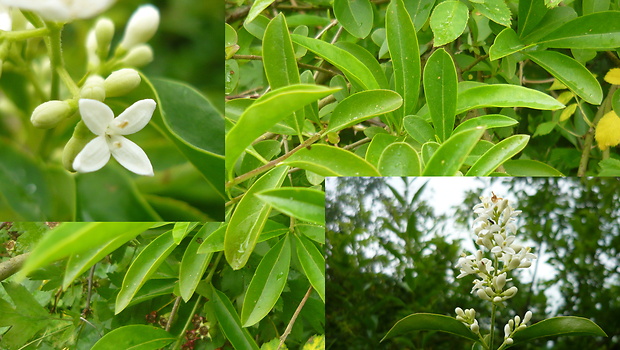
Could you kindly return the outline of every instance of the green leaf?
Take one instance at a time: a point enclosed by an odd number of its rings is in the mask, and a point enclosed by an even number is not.
[[[522,38],[526,36],[534,30],[541,21],[545,15],[548,11],[548,7],[544,6],[543,2],[536,0],[520,0],[518,7],[518,14],[517,18],[518,22],[518,29],[519,37]]]
[[[424,87],[427,103],[436,134],[441,141],[445,141],[450,135],[454,127],[457,96],[457,75],[455,66],[449,54],[442,48],[437,50],[429,57],[424,70]]]
[[[610,0],[583,0],[582,5],[582,7],[583,15],[587,15],[593,13],[605,11],[608,11],[610,6]]]
[[[369,35],[373,25],[373,9],[369,0],[334,0],[333,7],[334,15],[339,22],[349,33],[358,38],[364,38]]]
[[[299,260],[306,276],[323,301],[325,303],[325,258],[313,242],[303,236],[293,235],[296,239],[296,249]]]
[[[493,44],[489,50],[489,57],[492,61],[509,55],[519,51],[526,47],[521,41],[512,28],[506,28],[497,35]]]
[[[483,126],[474,129],[470,129],[454,134],[437,149],[427,163],[423,172],[422,176],[452,176],[456,175],[466,158],[473,149],[485,130]]]
[[[620,48],[620,12],[616,11],[607,11],[594,13],[576,18],[563,24],[553,32],[547,35],[538,41],[538,44],[543,44],[547,47],[554,48],[589,49],[596,49],[600,50]]]
[[[324,225],[325,221],[325,194],[323,191],[307,188],[291,188],[289,187],[263,191],[256,194],[257,197],[274,208],[285,214],[296,218],[303,221]]]
[[[350,95],[339,103],[334,109],[330,118],[329,123],[327,128],[327,132],[336,132],[376,116],[390,112],[399,108],[402,104],[402,98],[396,93],[390,90],[367,90]]]
[[[281,13],[272,19],[266,29],[264,34],[263,57],[265,73],[272,89],[276,89],[288,85],[300,83],[300,78],[293,47],[287,27],[286,19],[283,13]]]
[[[612,104],[612,108],[616,113],[616,114],[620,113],[620,90],[616,90],[612,96],[611,102]]]
[[[128,325],[114,329],[105,335],[94,344],[91,350],[114,350],[118,349],[137,350],[154,350],[162,348],[176,340],[176,338],[166,331],[161,328],[145,325]]]
[[[373,89],[380,89],[379,85],[370,69],[352,54],[347,51],[336,46],[317,39],[309,38],[302,36],[293,34],[291,37],[294,43],[301,45],[332,64],[343,72],[349,80],[358,90]]]
[[[503,115],[497,114],[492,114],[488,115],[485,115],[469,119],[460,124],[454,129],[453,134],[465,130],[475,128],[479,126],[485,126],[487,130],[494,128],[507,127],[512,126],[518,124],[517,120]]]
[[[226,168],[230,172],[232,172],[234,164],[248,146],[261,135],[267,131],[278,122],[294,112],[319,99],[337,91],[339,89],[329,89],[323,86],[300,84],[296,84],[277,89],[266,94],[258,99],[244,111],[235,125],[226,136]]]
[[[417,313],[408,316],[398,321],[384,337],[381,341],[401,335],[411,331],[418,331],[422,330],[439,331],[448,333],[462,337],[470,340],[477,341],[479,337],[475,334],[466,326],[461,322],[451,317],[436,314],[422,313]]]
[[[95,247],[106,244],[119,236],[128,237],[132,235],[135,236],[151,227],[153,223],[119,223],[115,222],[83,223],[78,223],[68,222],[60,225],[46,234],[32,251],[30,256],[26,261],[23,267],[18,273],[18,279],[26,276],[35,270],[45,266],[52,262],[75,254],[79,254]]]
[[[398,137],[393,135],[384,133],[374,135],[366,151],[365,157],[366,161],[375,167],[377,167],[382,153],[383,153],[384,149],[394,142],[398,141]]]
[[[424,119],[416,115],[412,115],[410,116],[406,116],[404,120],[404,125],[405,129],[410,136],[419,143],[423,144],[428,141],[434,140],[435,132],[430,123]]]
[[[225,237],[225,253],[226,259],[232,268],[235,270],[241,269],[246,263],[254,249],[259,235],[263,228],[272,208],[254,195],[257,193],[266,190],[278,188],[281,186],[288,171],[288,167],[284,166],[280,166],[269,171],[256,181],[246,192],[233,213],[228,224]]]
[[[50,317],[46,309],[41,306],[30,292],[22,285],[15,283],[4,283],[2,286],[15,305],[14,307],[8,302],[0,298],[0,327],[11,327],[0,337],[0,346],[4,349],[17,349],[25,343],[42,329],[48,326]]]
[[[613,158],[608,158],[599,162],[599,166],[601,167],[601,172],[600,170],[599,176],[616,176],[614,177],[620,176],[620,160],[618,160]]]
[[[523,42],[528,44],[535,43],[543,37],[553,32],[565,23],[579,16],[572,7],[566,6],[562,6],[547,11],[542,19],[528,34],[521,36]]]
[[[205,254],[213,252],[224,251],[225,234],[228,224],[229,223],[223,223],[220,227],[211,233],[210,235],[203,239],[203,241],[197,251],[198,254]]]
[[[482,155],[472,166],[466,174],[468,176],[489,176],[497,167],[501,165],[507,160],[511,158],[522,150],[527,144],[530,138],[530,135],[513,135],[501,141]]]
[[[431,15],[430,22],[430,26],[434,35],[434,46],[437,47],[450,43],[458,38],[466,28],[469,16],[469,11],[466,5],[459,1],[448,0],[441,3],[436,6]]]
[[[506,27],[511,27],[511,14],[510,10],[508,6],[504,0],[485,0],[480,3],[474,3],[474,9],[476,10],[486,17],[495,22]]]
[[[239,81],[240,72],[239,65],[237,60],[231,59],[227,59],[225,62],[225,94],[229,94],[233,92],[237,86]]]
[[[222,223],[213,222],[215,223],[205,223],[201,229],[195,235],[185,250],[180,266],[179,273],[179,288],[180,294],[184,301],[188,302],[191,298],[207,267],[212,257],[212,252],[205,254],[198,254],[197,252],[205,239],[215,231],[222,226]]]
[[[388,6],[386,12],[386,37],[394,71],[394,89],[399,95],[403,97],[403,104],[401,116],[401,120],[406,115],[411,114],[416,107],[418,99],[421,75],[421,67],[419,50],[417,37],[415,28],[402,0],[392,0]]]
[[[280,348],[279,349],[280,342],[280,338],[276,337],[270,341],[262,344],[260,350],[288,350],[288,348],[284,342]]]
[[[117,296],[115,306],[115,314],[118,314],[126,308],[139,289],[150,277],[164,261],[177,245],[175,244],[171,230],[162,234],[147,245],[134,260],[125,274],[121,288]]]
[[[198,225],[198,223],[196,222],[175,222],[174,226],[172,231],[174,240],[176,245],[180,244],[183,239],[184,238],[190,233],[192,229]]]
[[[373,54],[363,47],[357,44],[343,41],[340,41],[335,44],[338,48],[340,48],[348,52],[358,59],[361,63],[367,67],[373,75],[375,79],[378,83],[381,89],[389,89],[390,87],[389,83],[386,77],[383,67],[379,63]]]
[[[249,285],[245,295],[241,315],[241,321],[244,327],[248,327],[257,323],[265,317],[271,310],[274,306],[283,290],[287,280],[290,265],[291,251],[289,236],[287,235],[267,252],[259,264]]]
[[[602,89],[599,83],[592,73],[581,64],[572,58],[568,56],[558,52],[546,50],[526,53],[527,57],[542,67],[572,91],[589,103],[599,105],[603,98],[603,94]]]
[[[226,295],[213,287],[214,286],[209,285],[209,289],[211,290],[209,302],[213,304],[218,323],[227,340],[231,343],[234,349],[255,350],[259,350],[258,346],[251,336],[248,331],[241,326],[241,322],[238,315],[230,301]]]
[[[246,18],[245,19],[244,24],[247,23],[251,22],[263,11],[272,4],[275,0],[255,0],[250,9]]]
[[[532,160],[521,159],[519,160],[509,160],[504,163],[503,166],[507,173],[512,176],[546,176],[550,177],[555,176],[564,176],[561,172],[546,164],[538,161]]]
[[[423,162],[426,166],[430,160],[431,158],[439,148],[440,146],[441,145],[434,141],[430,141],[423,144],[422,147],[421,153]]]
[[[459,93],[457,108],[457,114],[473,109],[489,107],[524,107],[543,110],[553,110],[566,107],[554,98],[548,95],[536,90],[514,85],[506,84],[495,84],[493,85],[486,85],[476,86]]]
[[[607,335],[597,324],[586,318],[571,316],[560,316],[547,319],[527,327],[523,330],[516,332],[513,338],[516,344],[527,342],[531,340],[544,337],[566,335],[574,335],[607,336]]]
[[[404,142],[395,142],[388,146],[383,152],[379,161],[378,169],[382,176],[419,176],[421,172],[421,166],[418,154],[412,146]]]
[[[370,163],[351,152],[333,146],[321,144],[315,144],[310,149],[305,148],[297,152],[283,162],[283,164],[308,170],[323,176],[379,176],[378,171]]]
[[[436,0],[416,0],[412,1],[406,1],[405,5],[415,27],[416,31],[420,31],[428,19],[432,9],[435,4]]]

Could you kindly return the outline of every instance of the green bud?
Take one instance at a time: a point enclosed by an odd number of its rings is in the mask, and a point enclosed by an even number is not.
[[[84,147],[92,138],[92,134],[83,121],[79,121],[75,127],[73,135],[67,143],[63,151],[62,159],[63,165],[68,171],[74,172],[73,163],[78,154]]]
[[[110,19],[106,18],[102,18],[97,21],[95,28],[95,33],[97,44],[97,51],[98,55],[101,59],[105,59],[108,55],[110,44],[113,38],[115,29],[114,23]]]
[[[112,73],[106,78],[104,82],[105,92],[108,97],[113,97],[122,96],[127,94],[139,86],[141,79],[140,75],[135,69],[125,68]]]
[[[124,58],[120,62],[122,67],[141,67],[146,65],[153,60],[153,51],[151,47],[147,44],[143,44],[135,47],[130,50]]]
[[[78,108],[77,102],[74,100],[59,101],[53,100],[44,103],[38,106],[33,112],[31,117],[31,121],[34,126],[38,128],[48,129],[56,126],[58,123],[74,114]]]
[[[83,98],[92,99],[100,101],[104,101],[106,96],[106,91],[104,83],[104,79],[100,76],[96,75],[91,75],[86,81],[83,86],[81,90],[80,97]]]

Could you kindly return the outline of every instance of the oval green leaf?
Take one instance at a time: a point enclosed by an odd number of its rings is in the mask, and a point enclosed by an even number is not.
[[[490,47],[489,52],[489,58],[493,61],[519,51],[525,48],[525,45],[521,41],[517,35],[512,28],[506,28],[497,35],[492,46]]]
[[[437,149],[427,163],[422,176],[453,176],[457,174],[460,168],[469,154],[473,149],[485,130],[484,126],[463,131],[453,135]]]
[[[430,18],[430,26],[434,35],[434,46],[437,47],[447,44],[457,39],[463,32],[466,28],[469,16],[469,11],[466,5],[459,1],[453,1],[449,0],[438,4],[433,11]]]
[[[395,110],[401,106],[403,101],[399,94],[390,90],[369,90],[356,93],[347,97],[338,104],[333,111],[329,121],[327,132],[336,132],[378,115],[384,114]]]
[[[234,271],[244,267],[257,242],[258,237],[263,228],[272,208],[254,195],[257,193],[266,190],[277,188],[281,186],[288,171],[288,167],[282,166],[273,169],[265,174],[259,179],[247,190],[231,217],[226,230],[224,248],[226,259]]]
[[[601,104],[603,97],[602,89],[599,83],[589,70],[580,63],[568,56],[558,52],[546,50],[526,53],[529,58],[546,70],[557,79],[572,91],[589,103],[597,105]]]
[[[323,255],[315,245],[314,243],[304,236],[295,235],[296,241],[296,248],[297,254],[305,274],[308,279],[323,301],[325,303],[325,259]]]
[[[351,152],[333,146],[321,144],[311,146],[311,149],[305,148],[297,152],[281,163],[283,164],[308,170],[323,176],[380,176],[375,167],[363,159]]]
[[[290,264],[291,252],[290,241],[288,235],[283,238],[267,252],[259,264],[249,285],[245,295],[241,315],[241,321],[244,327],[248,327],[257,323],[261,320],[271,311],[281,294],[287,281]]]
[[[406,116],[404,120],[404,125],[405,129],[410,136],[419,143],[423,144],[434,139],[435,132],[430,123],[415,114],[410,116]]]
[[[190,233],[192,229],[198,225],[198,223],[196,222],[175,222],[174,226],[172,231],[174,240],[176,245],[180,244],[183,239],[184,238]]]
[[[475,128],[479,126],[484,126],[488,129],[496,128],[513,126],[519,123],[518,121],[512,118],[503,115],[497,114],[491,114],[489,115],[485,115],[469,119],[460,124],[454,129],[453,134],[464,130],[469,129]]]
[[[548,47],[555,48],[588,49],[596,49],[600,50],[620,48],[620,11],[605,11],[582,16],[566,22],[554,31],[548,35],[539,40],[537,44],[544,44]]]
[[[324,225],[325,221],[325,192],[308,188],[288,188],[282,188],[264,191],[257,193],[256,196],[274,208],[287,215],[294,217],[303,221]]]
[[[545,177],[564,176],[561,172],[550,166],[544,163],[538,161],[532,160],[521,159],[517,160],[510,160],[506,161],[503,165],[506,173],[512,176],[536,176]]]
[[[519,36],[522,38],[527,35],[534,30],[541,21],[549,9],[544,5],[543,2],[535,0],[520,0],[518,6],[518,16],[517,16]]]
[[[185,250],[180,266],[179,273],[179,288],[180,294],[184,301],[188,302],[192,296],[206,269],[212,257],[212,252],[205,254],[198,254],[197,252],[206,238],[220,227],[223,223],[212,222],[210,223],[205,223],[201,229],[197,232]]]
[[[396,142],[388,146],[383,152],[379,161],[378,169],[382,176],[419,176],[421,172],[421,166],[418,154],[412,146],[404,142]]]
[[[437,50],[429,57],[424,70],[424,89],[427,103],[435,131],[440,140],[443,141],[449,137],[454,127],[457,96],[457,75],[455,66],[450,55],[442,48]]]
[[[358,38],[364,38],[369,35],[373,24],[373,9],[369,0],[334,0],[333,7],[334,15],[339,22],[349,33]]]
[[[562,316],[546,319],[515,333],[514,337],[515,345],[535,339],[545,337],[565,335],[574,335],[607,336],[607,334],[595,323],[588,319],[574,316]]]
[[[162,348],[176,340],[176,338],[166,331],[160,328],[146,325],[129,325],[116,328],[105,335],[94,344],[91,350],[115,350],[119,349],[136,350],[154,350]]]
[[[496,168],[521,151],[527,144],[530,138],[530,135],[514,135],[503,140],[484,153],[472,166],[466,174],[468,176],[487,176],[493,172]]]
[[[548,95],[536,90],[514,85],[506,84],[488,85],[476,86],[459,93],[457,108],[457,114],[473,109],[488,107],[524,107],[543,110],[553,110],[566,107],[554,98]]]
[[[227,340],[232,344],[234,349],[254,350],[258,350],[260,349],[247,330],[242,327],[239,317],[232,304],[226,295],[213,287],[214,286],[209,285],[209,289],[212,291],[210,300],[213,304],[213,308],[219,325]]]
[[[248,23],[253,21],[259,14],[272,4],[275,0],[255,0],[251,7],[245,20],[244,23]]]
[[[470,340],[477,341],[479,337],[475,334],[466,326],[462,322],[458,321],[454,318],[442,315],[426,313],[417,313],[408,316],[398,321],[383,338],[381,342],[390,338],[404,334],[411,331],[418,331],[422,330],[439,331],[448,333],[462,337]]]
[[[272,89],[275,89],[292,84],[300,84],[300,78],[293,47],[284,14],[282,13],[272,19],[266,29],[264,34],[263,57],[265,73]]]
[[[508,6],[504,0],[486,0],[474,3],[474,9],[489,19],[503,26],[507,27],[511,27],[511,12]]]

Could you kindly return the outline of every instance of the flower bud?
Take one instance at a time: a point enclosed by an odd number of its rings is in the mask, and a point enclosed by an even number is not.
[[[515,324],[518,325],[519,325],[521,320],[519,316],[517,314],[514,319],[515,320]]]
[[[518,328],[517,326],[517,330],[522,330],[528,327],[525,326],[527,325],[521,324]]]
[[[503,299],[501,297],[497,296],[493,298],[493,302],[496,303],[498,303],[502,301]]]
[[[104,58],[108,55],[109,47],[114,35],[115,28],[114,24],[110,19],[106,18],[102,18],[97,21],[95,28],[95,34],[98,48],[97,52],[100,58]]]
[[[525,315],[523,320],[523,324],[524,324],[528,323],[531,319],[532,315],[532,312],[531,311],[527,311]]]
[[[476,319],[475,321],[474,319],[474,323],[470,326],[471,331],[475,333],[478,333],[479,331],[479,326]]]
[[[44,103],[36,107],[31,116],[31,121],[34,126],[38,128],[48,129],[56,126],[58,123],[74,114],[77,110],[77,103],[73,100],[62,101],[53,100]]]
[[[459,307],[458,306],[455,310],[455,312],[458,316],[465,317],[464,311]]]
[[[105,92],[108,97],[114,97],[126,95],[137,87],[138,87],[141,81],[141,77],[137,71],[133,69],[126,68],[114,72],[107,77],[104,82]]]
[[[517,287],[514,286],[508,289],[503,293],[504,295],[505,296],[509,298],[510,297],[514,296],[517,292],[518,291]]]
[[[509,345],[513,344],[513,342],[514,342],[512,338],[507,338],[505,341],[505,343]]]
[[[120,62],[122,67],[141,67],[146,65],[153,60],[153,51],[151,47],[146,44],[142,44],[144,45],[139,45],[131,49],[127,54]]]
[[[507,267],[508,270],[512,270],[515,269],[520,266],[521,262],[521,260],[517,257],[515,255],[509,263]]]
[[[490,295],[489,297],[482,288],[477,290],[477,295],[481,298],[488,301],[491,301]]]
[[[88,33],[85,44],[88,58],[88,65],[89,69],[93,69],[99,66],[100,62],[99,56],[97,54],[98,49],[97,40],[96,34],[94,30],[92,30]]]
[[[104,80],[101,76],[97,75],[93,75],[88,77],[81,90],[80,97],[81,98],[91,99],[100,101],[104,101],[106,96],[106,91],[104,87]]]
[[[90,140],[92,134],[83,121],[79,121],[75,127],[74,132],[72,136],[65,146],[62,157],[63,166],[68,170],[74,172],[73,163],[75,159],[78,154]]]
[[[505,338],[509,337],[510,333],[512,332],[512,328],[510,324],[506,324],[504,328]]]
[[[130,50],[137,45],[144,43],[151,39],[157,30],[160,18],[159,12],[155,6],[151,5],[143,5],[136,10],[129,20],[125,32],[122,42],[119,44],[119,48],[126,50]]]

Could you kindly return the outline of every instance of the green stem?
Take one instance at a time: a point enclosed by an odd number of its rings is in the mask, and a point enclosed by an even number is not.
[[[493,349],[494,337],[495,319],[496,309],[497,307],[495,303],[493,303],[492,308],[491,322],[490,333],[490,348]]]
[[[41,27],[43,28],[38,28],[30,30],[15,31],[7,32],[2,32],[1,38],[11,41],[23,41],[28,39],[35,38],[44,37],[50,34],[50,30],[46,27]]]
[[[62,26],[55,23],[46,22],[46,26],[49,30],[49,37],[47,37],[45,41],[49,53],[52,73],[51,87],[50,100],[59,100],[59,80],[60,76],[58,71],[60,67],[64,67],[64,64],[62,56],[62,49],[61,38]]]
[[[181,344],[184,339],[184,336],[191,323],[191,322],[193,315],[195,315],[202,297],[198,297],[194,306],[182,330],[177,338],[177,340],[172,348],[173,350],[180,349],[182,344]]]
[[[219,263],[223,254],[222,252],[219,252],[213,265],[210,271],[208,276],[205,278],[205,282],[207,283],[211,283],[212,278]]]

